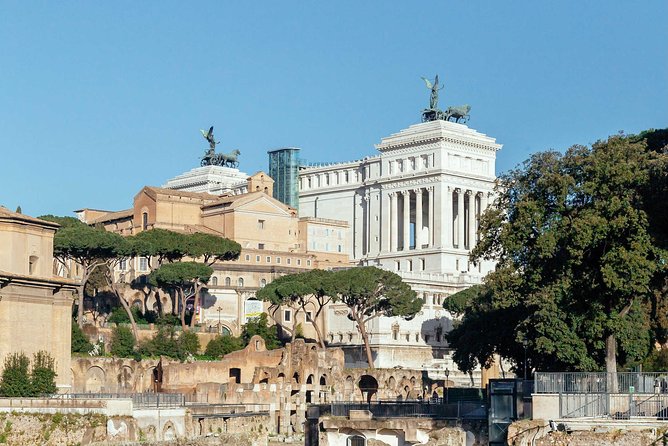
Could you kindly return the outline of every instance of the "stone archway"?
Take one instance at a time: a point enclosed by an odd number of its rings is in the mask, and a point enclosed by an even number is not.
[[[85,381],[84,388],[85,392],[94,393],[104,392],[106,388],[105,385],[106,379],[106,375],[104,371],[101,367],[97,366],[93,366],[88,369],[85,376]]]
[[[378,389],[378,383],[375,377],[368,375],[362,375],[358,383],[358,386],[362,394],[363,400],[370,403],[373,396],[377,395]]]

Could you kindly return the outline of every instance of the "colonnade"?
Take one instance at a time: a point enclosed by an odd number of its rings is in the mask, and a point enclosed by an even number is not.
[[[413,189],[389,192],[389,225],[386,229],[389,236],[389,251],[393,252],[437,247],[473,250],[478,240],[478,229],[479,217],[488,205],[489,198],[487,192],[468,190],[457,188],[445,187],[439,198],[433,185]]]

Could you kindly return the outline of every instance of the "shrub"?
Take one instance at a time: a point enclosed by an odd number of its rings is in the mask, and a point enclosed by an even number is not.
[[[87,353],[91,351],[93,347],[88,338],[83,332],[82,330],[74,320],[71,325],[71,353]]]
[[[132,357],[135,344],[135,340],[131,330],[129,328],[122,326],[116,326],[112,332],[112,337],[110,345],[110,351],[114,356],[121,357]]]
[[[29,373],[29,358],[22,352],[20,353],[13,353],[5,358],[4,367],[2,374],[2,380],[0,383],[0,395],[7,397],[21,397],[30,396],[31,392],[31,387]]]
[[[183,331],[178,340],[179,346],[181,351],[185,353],[189,353],[195,355],[199,353],[200,347],[200,342],[199,338],[196,333],[188,331]]]
[[[205,355],[217,358],[221,357],[231,352],[243,349],[245,345],[242,339],[229,335],[220,336],[220,335],[208,342],[205,351]]]
[[[277,332],[277,328],[275,325],[271,326],[268,325],[267,313],[262,313],[259,317],[251,318],[248,321],[243,327],[242,334],[243,341],[247,345],[253,335],[259,335],[264,339],[266,347],[269,350],[280,347],[281,344],[278,338]]]
[[[179,359],[183,359],[184,355],[181,350],[181,347],[176,336],[176,332],[174,326],[161,326],[152,339],[143,343],[140,349],[141,353],[145,355],[154,357],[159,356],[166,356]]]
[[[175,315],[171,314],[164,314],[158,318],[157,323],[158,325],[167,326],[177,326],[181,325],[181,322],[179,317]]]
[[[33,355],[33,360],[31,376],[31,392],[33,396],[36,396],[56,393],[57,390],[55,382],[56,373],[55,368],[55,362],[48,352],[44,351],[39,351]]]

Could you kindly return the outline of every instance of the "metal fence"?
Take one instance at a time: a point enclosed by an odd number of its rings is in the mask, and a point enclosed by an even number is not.
[[[566,394],[560,395],[560,418],[599,418],[603,417],[622,420],[634,418],[668,419],[668,394],[654,394],[650,395],[644,394]]]
[[[592,394],[619,393],[642,393],[649,394],[668,393],[668,372],[643,373],[633,372],[619,372],[615,374],[603,372],[536,372],[534,393],[569,393],[573,394],[586,393]]]
[[[392,418],[421,417],[443,419],[465,419],[478,420],[487,419],[487,409],[486,405],[478,401],[459,401],[451,403],[407,402],[390,402],[378,401],[370,403],[333,403],[330,405],[321,406],[321,414],[334,416],[349,417],[351,410],[367,410],[376,418]]]
[[[53,399],[131,399],[135,408],[173,408],[185,406],[185,397],[183,394],[171,393],[70,393],[68,394],[61,394],[53,395]]]

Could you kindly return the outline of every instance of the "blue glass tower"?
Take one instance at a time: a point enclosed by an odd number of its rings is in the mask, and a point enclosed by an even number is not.
[[[268,151],[269,159],[269,175],[275,181],[273,191],[273,197],[293,208],[299,209],[299,186],[298,182],[299,160],[299,148],[289,147]]]

